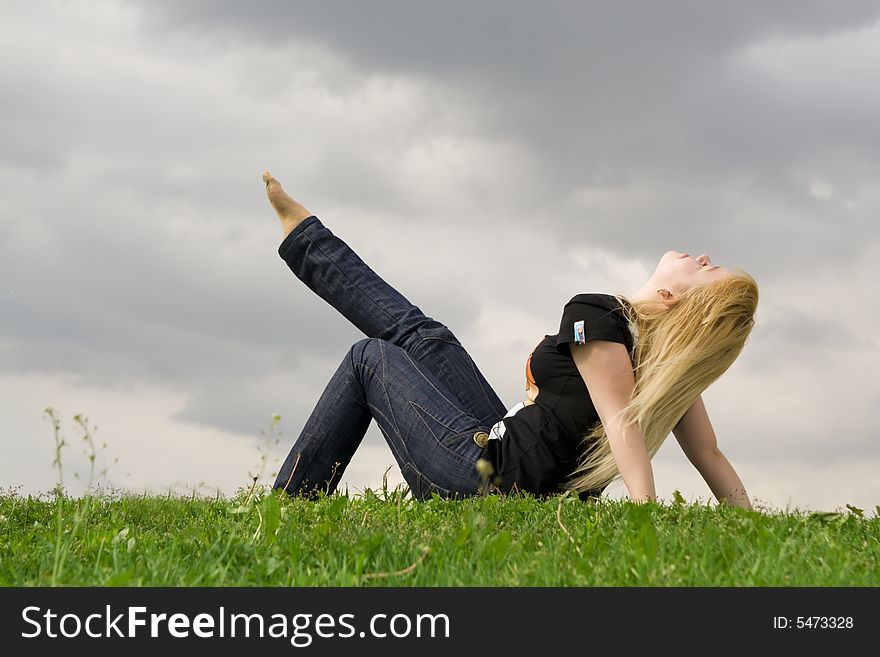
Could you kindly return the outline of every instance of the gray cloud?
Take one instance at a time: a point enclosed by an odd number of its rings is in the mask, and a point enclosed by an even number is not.
[[[880,14],[874,3],[740,3],[724,6],[690,2],[647,6],[643,3],[446,3],[434,6],[396,2],[362,5],[347,3],[265,3],[258,12],[238,3],[153,3],[143,9],[144,27],[151,34],[208,34],[234,42],[284,43],[299,39],[319,43],[345,55],[352,68],[371,74],[379,72],[425,77],[456,86],[464,101],[480,109],[476,125],[481,135],[520,141],[539,175],[530,182],[529,204],[552,207],[556,219],[546,227],[565,241],[584,240],[623,253],[655,258],[659,247],[688,240],[762,274],[760,263],[776,254],[783,243],[790,248],[787,263],[794,268],[808,263],[811,244],[820,239],[831,248],[851,247],[854,234],[876,240],[872,215],[847,212],[838,203],[818,201],[809,193],[809,172],[826,177],[843,198],[872,182],[878,169],[877,98],[861,93],[857,78],[846,86],[859,101],[844,103],[821,92],[824,78],[795,89],[753,67],[747,48],[776,40],[816,38],[873,24]],[[577,189],[606,190],[617,192],[612,207],[588,202],[573,209],[560,202]],[[779,208],[771,220],[742,203],[744,197]],[[650,205],[620,203],[621,193],[650,197]],[[277,73],[282,80],[289,70],[278,60]],[[761,240],[746,238],[757,231]],[[763,56],[776,57],[771,47]]]
[[[786,344],[798,349],[846,351],[853,350],[876,350],[879,344],[875,338],[855,334],[848,324],[845,317],[820,317],[792,306],[776,306],[770,312],[769,317],[765,317],[763,324],[763,340],[781,345]]]

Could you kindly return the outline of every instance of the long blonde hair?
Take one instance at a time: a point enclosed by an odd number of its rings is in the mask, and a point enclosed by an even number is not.
[[[615,294],[636,337],[633,358],[635,385],[631,400],[620,412],[624,424],[637,423],[644,437],[650,458],[654,456],[668,435],[701,393],[730,367],[741,352],[754,325],[759,295],[757,283],[751,275],[740,269],[734,269],[730,276],[690,289],[666,305],[650,301],[630,301],[625,295]],[[611,451],[603,424],[599,420],[583,438],[582,458],[566,486],[577,493],[586,492],[597,495],[620,475]]]

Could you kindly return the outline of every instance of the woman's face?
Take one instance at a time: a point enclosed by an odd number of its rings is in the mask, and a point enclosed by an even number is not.
[[[661,257],[654,274],[655,280],[663,286],[670,290],[676,298],[691,288],[710,283],[730,275],[729,271],[712,263],[708,255],[703,254],[695,258],[686,252],[668,251]]]

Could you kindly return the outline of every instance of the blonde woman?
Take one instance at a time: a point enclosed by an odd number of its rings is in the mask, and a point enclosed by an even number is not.
[[[266,193],[281,222],[283,239],[278,252],[296,276],[368,336],[351,347],[325,389],[278,474],[274,487],[295,496],[333,492],[372,420],[376,420],[415,498],[471,496],[485,492],[523,491],[540,497],[571,490],[585,500],[598,495],[619,476],[635,502],[657,499],[650,460],[671,431],[719,501],[750,508],[750,502],[740,478],[720,450],[700,393],[728,369],[742,350],[753,327],[758,298],[757,284],[747,272],[716,267],[707,256],[667,251],[646,284],[632,296],[587,293],[577,295],[564,306],[556,335],[545,335],[525,361],[525,399],[508,410],[450,329],[422,312],[372,270],[313,214],[284,192],[280,183],[265,171]]]

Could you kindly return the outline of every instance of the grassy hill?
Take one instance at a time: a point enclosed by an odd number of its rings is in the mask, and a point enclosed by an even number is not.
[[[1,585],[252,586],[880,586],[880,519],[852,507],[845,513],[791,513],[746,511],[728,506],[677,503],[640,505],[612,499],[587,504],[567,495],[545,500],[522,496],[414,502],[401,489],[368,491],[356,497],[332,495],[313,502],[260,492],[216,499],[117,495],[26,497],[11,493],[0,496],[0,581]]]

